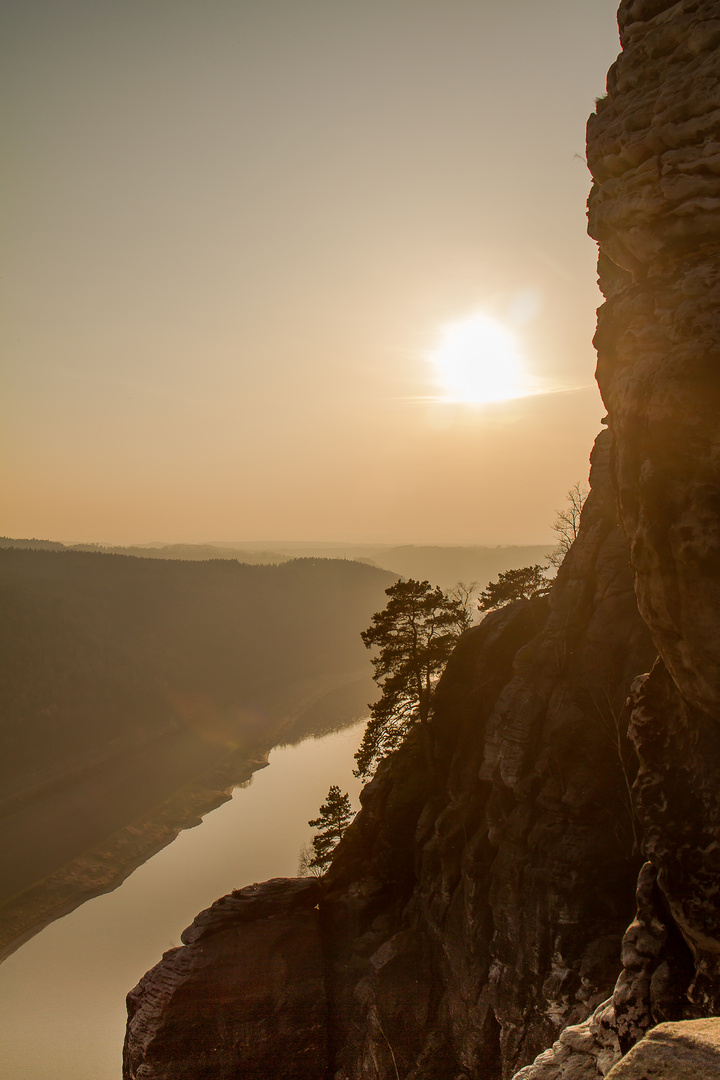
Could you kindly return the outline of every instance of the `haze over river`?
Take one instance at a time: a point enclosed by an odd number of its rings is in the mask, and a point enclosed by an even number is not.
[[[315,816],[333,782],[348,792],[356,808],[360,783],[352,775],[353,757],[365,726],[361,723],[328,736],[271,751],[268,767],[256,773],[248,786],[236,790],[233,799],[208,815],[201,826],[181,833],[175,841],[134,872],[116,891],[93,899],[36,935],[0,966],[0,1008],[2,1031],[0,1042],[0,1077],[4,1080],[120,1080],[125,1020],[125,995],[169,947],[180,945],[180,933],[201,910],[232,889],[273,877],[296,876],[299,849],[312,835],[306,821]]]

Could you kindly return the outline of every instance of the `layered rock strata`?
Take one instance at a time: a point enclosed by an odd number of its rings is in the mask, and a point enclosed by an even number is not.
[[[382,766],[362,796],[362,811],[345,836],[318,899],[319,937],[309,927],[305,908],[288,917],[288,941],[304,955],[317,948],[323,962],[328,1071],[317,1060],[306,1076],[358,1080],[369,1076],[505,1078],[547,1046],[566,1024],[583,1020],[613,989],[622,932],[631,918],[639,855],[628,791],[637,767],[626,734],[624,703],[633,678],[651,665],[655,651],[637,613],[624,538],[617,522],[609,475],[610,436],[604,433],[593,451],[590,495],[583,514],[579,538],[561,570],[550,598],[516,603],[493,614],[463,638],[438,689],[433,727],[436,765],[431,775],[414,738]],[[192,1015],[193,988],[163,998],[165,986],[184,980],[187,950],[168,955],[131,994],[125,1076],[150,1080],[184,1055],[183,1017]],[[274,1018],[236,1010],[234,998],[222,1026],[228,1041],[213,1045],[216,1062],[233,1056],[236,1025],[257,1024],[260,1042]],[[229,961],[240,971],[272,963],[260,928]],[[281,1036],[276,1041],[278,1076],[288,1067]],[[225,1015],[224,964],[218,957],[221,1011]],[[213,993],[210,967],[202,998]],[[188,1067],[182,1077],[206,1075]]]
[[[634,0],[620,4],[619,21],[623,51],[608,75],[608,93],[588,123],[587,154],[594,181],[589,201],[589,230],[601,247],[600,285],[608,299],[599,312],[596,340],[598,355],[597,377],[615,437],[614,476],[623,526],[629,540],[640,609],[682,699],[709,714],[717,712],[720,699],[720,12],[716,0],[682,0],[678,3]]]

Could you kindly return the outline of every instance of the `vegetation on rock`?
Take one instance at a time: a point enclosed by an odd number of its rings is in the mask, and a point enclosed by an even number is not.
[[[480,593],[478,608],[482,613],[498,608],[519,599],[528,599],[534,596],[546,594],[551,586],[545,574],[546,567],[539,564],[535,565],[516,569],[500,574],[497,582],[490,582],[484,591]]]
[[[463,604],[427,582],[410,579],[397,582],[385,591],[389,599],[385,609],[373,616],[372,625],[360,635],[367,648],[377,647],[380,653],[373,659],[374,679],[382,689],[381,698],[370,707],[371,716],[359,749],[355,756],[357,763],[356,776],[369,777],[377,763],[398,746],[411,727],[417,724],[427,727],[434,688],[460,634],[470,625],[470,616]]]
[[[337,785],[331,785],[325,803],[321,804],[318,818],[309,820],[308,824],[317,831],[317,835],[313,838],[312,843],[301,852],[299,869],[302,877],[306,873],[323,872],[330,864],[334,851],[353,815],[348,794],[342,793]]]
[[[557,547],[546,556],[551,566],[559,567],[578,534],[582,509],[589,492],[588,488],[577,481],[567,492],[567,502],[564,508],[556,511],[556,518],[552,527],[557,539]]]

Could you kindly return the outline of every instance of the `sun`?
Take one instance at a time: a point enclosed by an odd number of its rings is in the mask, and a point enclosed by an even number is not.
[[[476,313],[464,319],[447,325],[441,332],[439,343],[429,357],[445,400],[473,404],[483,404],[507,400],[523,396],[528,392],[518,344],[512,333],[498,322],[484,313]]]

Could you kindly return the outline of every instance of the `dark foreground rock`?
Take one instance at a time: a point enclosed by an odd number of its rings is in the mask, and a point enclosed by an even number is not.
[[[230,1080],[240,1076],[296,1080],[324,1076],[327,1064],[326,996],[317,904],[319,888],[315,881],[277,879],[231,893],[200,914],[182,936],[183,946],[170,950],[128,996],[129,1033],[124,1052],[124,1075],[180,1080],[199,1076]]]

